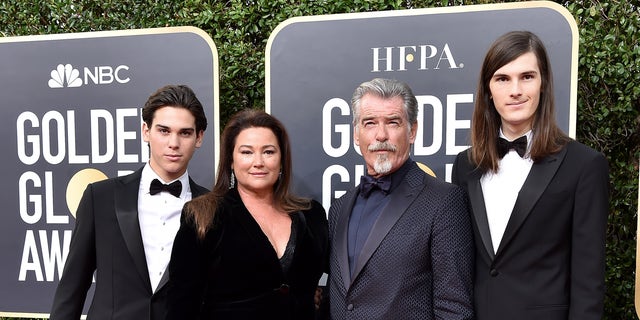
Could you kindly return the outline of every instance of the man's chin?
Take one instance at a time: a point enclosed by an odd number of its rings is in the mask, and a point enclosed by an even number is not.
[[[376,173],[376,175],[383,175],[387,174],[391,171],[392,165],[389,163],[376,163],[374,166],[374,170]]]
[[[182,175],[185,171],[186,169],[183,167],[185,166],[177,165],[173,165],[171,166],[167,166],[162,169],[170,176],[177,177],[178,177]]]

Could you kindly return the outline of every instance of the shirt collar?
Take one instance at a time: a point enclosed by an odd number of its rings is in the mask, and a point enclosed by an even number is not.
[[[528,130],[524,135],[521,136],[526,136],[527,138],[527,148],[526,152],[525,157],[529,158],[530,156],[531,147],[532,143],[532,138],[533,134],[532,130]],[[502,138],[503,138],[508,141],[512,141],[516,139],[512,140],[508,139],[504,134],[501,127],[500,126],[499,133],[499,137]],[[518,137],[515,139],[520,138],[521,137]]]
[[[531,145],[532,135],[532,130],[528,130],[524,135],[521,136],[525,136],[527,137],[528,147]],[[499,137],[503,138],[509,141],[512,141],[516,139],[510,140],[504,134],[502,130],[502,128],[500,128],[499,131]],[[520,137],[515,138],[517,139],[518,138]]]

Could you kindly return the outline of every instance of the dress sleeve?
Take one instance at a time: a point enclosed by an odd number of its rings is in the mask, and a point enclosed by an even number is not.
[[[170,279],[168,285],[168,311],[167,320],[197,319],[203,300],[203,296],[207,281],[206,266],[206,260],[204,255],[206,242],[198,240],[195,224],[186,220],[184,210],[181,217],[181,224],[174,241],[169,266],[169,271]]]

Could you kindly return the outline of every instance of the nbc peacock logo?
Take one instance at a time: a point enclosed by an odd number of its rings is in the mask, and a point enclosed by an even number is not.
[[[68,88],[79,87],[87,85],[111,85],[126,84],[131,80],[129,76],[129,66],[125,65],[120,65],[114,66],[103,65],[75,68],[70,64],[58,64],[56,68],[51,71],[50,75],[51,77],[48,81],[49,88]]]
[[[48,82],[48,86],[51,88],[77,87],[82,86],[83,82],[80,76],[80,72],[76,69],[70,64],[58,64],[57,68],[51,71],[51,78]]]

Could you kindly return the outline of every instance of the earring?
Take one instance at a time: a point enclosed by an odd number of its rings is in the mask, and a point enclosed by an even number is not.
[[[230,180],[230,184],[229,189],[230,189],[234,188],[235,184],[235,178],[234,173],[232,170]]]

